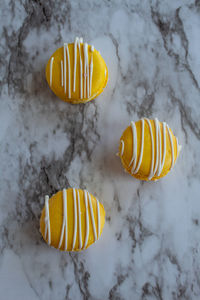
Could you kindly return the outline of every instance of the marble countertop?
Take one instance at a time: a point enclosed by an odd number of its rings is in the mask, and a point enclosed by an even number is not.
[[[143,1],[139,0],[65,1],[11,1],[1,1],[0,20],[0,59],[1,63],[0,80],[0,166],[0,296],[1,300],[74,299],[132,299],[136,300],[165,299],[200,299],[200,110],[200,2],[192,0],[162,0]],[[81,253],[62,253],[45,245],[39,231],[39,220],[45,193],[50,195],[67,186],[86,188],[100,199],[106,210],[106,222],[100,242]],[[80,36],[100,50],[108,66],[109,80],[104,93],[95,100],[84,105],[72,105],[62,102],[52,93],[45,80],[45,65],[51,54],[65,42],[72,42],[75,36]],[[132,120],[136,121],[142,117],[157,118],[168,123],[178,137],[183,149],[172,173],[156,183],[138,181],[124,172],[117,156],[118,141],[124,129]]]

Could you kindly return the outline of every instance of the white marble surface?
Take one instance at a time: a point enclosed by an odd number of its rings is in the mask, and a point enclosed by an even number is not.
[[[200,1],[174,0],[142,1],[138,0],[82,1],[12,1],[1,1],[0,20],[0,60],[1,64],[0,79],[0,166],[0,299],[6,300],[69,299],[131,299],[138,300],[165,299],[200,299],[200,115]],[[43,241],[39,231],[39,219],[45,193],[52,194],[58,190],[69,186],[85,188],[97,195],[105,207],[107,216],[103,234],[99,242],[82,253],[62,253],[48,247]],[[45,80],[45,65],[51,53],[65,42],[72,42],[75,36],[82,36],[100,50],[107,63],[109,71],[109,82],[103,94],[94,101],[85,105],[70,105],[59,100],[50,90]],[[172,172],[165,178],[155,183],[146,183],[135,180],[123,172],[119,159],[116,155],[120,135],[131,120],[136,120],[144,116],[150,118],[157,117],[171,126],[183,147],[181,154]]]

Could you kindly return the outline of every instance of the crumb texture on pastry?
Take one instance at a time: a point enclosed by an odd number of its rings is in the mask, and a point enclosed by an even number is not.
[[[85,249],[98,240],[103,230],[105,219],[105,213],[103,205],[92,195],[88,191],[74,188],[69,188],[58,192],[49,199],[49,197],[45,195],[45,205],[42,211],[40,222],[40,231],[45,241],[50,245],[58,249],[65,251],[79,251]]]
[[[146,118],[144,118],[136,122],[131,122],[131,123],[124,132],[120,140],[119,151],[119,155],[121,159],[123,165],[126,171],[131,175],[139,179],[144,180],[156,180],[166,175],[173,167],[179,154],[181,147],[178,143],[178,139],[174,135],[172,131],[169,127],[165,122],[160,122],[156,117],[153,121]]]
[[[55,94],[64,101],[75,103],[81,103],[90,101],[101,93],[106,85],[108,78],[108,73],[106,64],[100,53],[91,44],[91,46],[86,43],[83,43],[83,39],[76,37],[74,43],[68,44],[66,43],[60,48],[55,51],[49,60],[46,67],[46,78],[50,87]]]

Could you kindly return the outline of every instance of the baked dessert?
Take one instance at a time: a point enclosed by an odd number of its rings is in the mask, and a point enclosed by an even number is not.
[[[173,167],[176,161],[180,151],[181,147],[178,143],[178,139],[174,135],[172,131],[169,127],[165,122],[161,122],[156,118],[155,120],[151,120],[144,118],[136,122],[131,122],[130,126],[128,126],[121,136],[119,148],[119,154],[123,166],[128,173],[136,178],[143,180],[152,180],[154,181],[166,175]]]
[[[103,230],[105,219],[105,211],[103,205],[92,195],[88,191],[74,188],[69,188],[58,192],[49,199],[49,196],[45,196],[45,205],[42,211],[40,222],[40,231],[45,241],[50,245],[58,249],[65,251],[79,251],[85,249],[98,240]]]
[[[106,64],[100,53],[93,46],[83,42],[83,39],[76,37],[74,43],[68,44],[64,43],[63,47],[56,50],[50,58],[46,67],[46,79],[51,89],[58,97],[64,101],[76,104],[88,102],[98,96],[106,86],[108,78],[108,72]]]

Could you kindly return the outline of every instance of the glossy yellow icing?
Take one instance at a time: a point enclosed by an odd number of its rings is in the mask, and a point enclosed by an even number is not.
[[[43,208],[40,220],[40,230],[44,240],[48,243],[48,230],[47,228],[45,237],[45,228],[49,221],[50,234],[50,238],[49,245],[59,249],[59,244],[61,240],[60,250],[75,251],[79,251],[87,248],[95,242],[95,235],[96,233],[96,239],[98,240],[102,232],[104,226],[105,220],[105,211],[103,206],[94,196],[90,194],[86,191],[79,189],[74,189],[70,188],[63,191],[59,191],[49,199],[48,206],[48,210],[49,220],[47,220],[47,214],[46,207]],[[63,192],[66,192],[66,202],[67,206],[66,217],[67,223],[64,229],[63,238],[61,239],[61,235],[62,231],[64,216],[64,211]],[[67,242],[65,245],[65,239],[66,229],[67,227]],[[85,245],[86,233],[88,227],[88,235],[87,240]],[[87,193],[87,208],[85,202],[85,196]],[[88,217],[88,226],[87,223],[87,219],[86,214]],[[94,224],[92,221],[92,214],[93,216]],[[94,234],[94,229],[93,224],[95,227],[95,232]],[[89,196],[91,201],[89,204]],[[79,224],[79,219],[81,221]],[[76,232],[73,230],[76,229]]]
[[[144,119],[138,121],[134,123],[136,131],[135,131],[137,140],[135,149],[133,139],[133,131],[131,125],[126,128],[122,135],[120,141],[119,150],[119,154],[122,163],[124,167],[128,173],[136,178],[143,180],[156,180],[166,175],[170,170],[173,166],[179,154],[181,148],[182,147],[178,145],[178,141],[171,130],[166,123],[159,122],[158,120],[152,120]],[[160,139],[158,139],[158,133],[156,139],[156,121],[160,135]],[[136,156],[136,160],[133,161],[133,152],[137,153]],[[137,171],[137,165],[140,160],[141,163],[139,168]],[[159,175],[159,161],[162,170]],[[152,176],[150,176],[151,172],[151,168],[155,171]],[[135,161],[135,166],[136,173],[134,173],[133,166]],[[164,133],[165,131],[165,148],[164,145]],[[142,156],[142,160],[141,157],[141,150],[143,151]],[[164,159],[163,162],[164,162],[162,167],[162,159]],[[165,126],[165,130],[163,131],[163,126]],[[142,137],[142,131],[143,133],[143,140]]]
[[[75,104],[88,102],[96,97],[102,92],[105,87],[107,83],[108,77],[108,72],[106,64],[100,53],[92,46],[88,45],[84,43],[80,43],[80,49],[78,46],[77,42],[69,44],[64,44],[64,46],[56,50],[50,58],[47,64],[46,69],[46,79],[49,85],[52,90],[58,97],[64,101],[70,102]],[[86,88],[90,87],[89,88],[89,93],[83,93],[82,98],[81,95],[80,88],[84,89],[84,83],[86,83]],[[88,57],[88,69],[84,67],[85,62]],[[82,78],[80,71],[82,68]],[[80,51],[81,53],[81,62],[80,59]],[[69,91],[69,83],[70,85],[70,94]],[[64,57],[64,53],[66,53],[66,57]],[[74,77],[76,79],[74,84]],[[64,84],[61,83],[63,79]],[[53,57],[53,63],[51,62]],[[62,69],[63,71],[63,77],[62,74]],[[65,86],[65,81],[66,83],[66,89]],[[77,63],[74,65],[75,61]],[[85,78],[87,80],[84,82]],[[80,65],[82,62],[82,66]],[[74,72],[76,76],[74,76]]]

